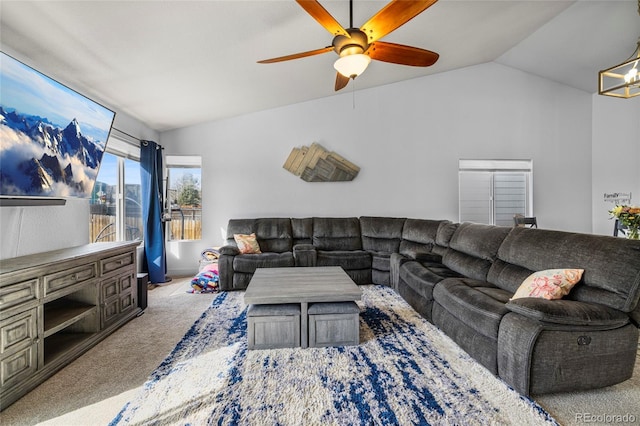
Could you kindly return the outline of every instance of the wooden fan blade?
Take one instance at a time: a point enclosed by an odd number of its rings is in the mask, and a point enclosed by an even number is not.
[[[310,51],[289,55],[284,56],[270,59],[258,61],[258,63],[265,64],[280,62],[290,60],[311,56],[325,53],[333,51],[333,46],[327,46],[327,47]]]
[[[350,79],[337,72],[335,86],[335,91],[338,91],[347,86],[348,83]]]
[[[396,64],[425,67],[433,65],[439,59],[439,54],[428,50],[399,44],[379,41],[371,44],[365,53],[373,59]]]
[[[436,2],[438,0],[423,0],[419,1],[393,0],[371,18],[360,28],[368,36],[368,43],[371,43],[383,37],[418,15]]]
[[[349,33],[341,26],[317,0],[296,0],[298,4],[330,33],[335,36],[342,35],[350,37]]]

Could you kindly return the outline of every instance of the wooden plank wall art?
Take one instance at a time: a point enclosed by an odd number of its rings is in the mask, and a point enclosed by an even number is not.
[[[360,170],[360,168],[334,152],[330,152],[317,143],[312,143],[310,147],[304,146],[297,148],[293,148],[283,167],[283,168],[307,182],[325,182],[350,181],[354,179]]]

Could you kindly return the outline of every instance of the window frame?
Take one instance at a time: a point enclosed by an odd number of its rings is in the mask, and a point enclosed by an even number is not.
[[[124,241],[140,241],[140,245],[144,244],[144,228],[142,231],[142,238],[131,240],[126,240],[126,217],[125,204],[126,184],[125,180],[126,176],[125,171],[125,160],[131,160],[140,163],[140,147],[123,139],[111,134],[106,145],[105,154],[109,154],[115,156],[117,160],[116,165],[115,220],[115,241],[121,242]],[[101,174],[99,169],[97,178]]]
[[[472,173],[482,173],[486,176],[489,175],[489,207],[490,224],[494,226],[497,222],[496,201],[495,187],[496,189],[496,175],[505,176],[510,174],[519,175],[524,175],[525,182],[524,211],[526,217],[533,216],[533,160],[529,159],[523,160],[496,160],[460,159],[458,172],[459,178],[459,187],[458,196],[459,204],[458,209],[460,222],[469,221],[463,213],[463,204],[465,200],[463,198],[463,174]]]
[[[187,169],[198,169],[200,173],[200,234],[199,238],[171,238],[172,233],[171,228],[173,220],[165,222],[165,237],[167,242],[184,242],[201,241],[203,234],[203,223],[202,186],[202,156],[198,155],[189,155],[173,154],[165,156],[164,168],[165,186],[165,213],[171,217],[173,213],[169,192],[171,189],[171,175],[170,171],[172,168]]]

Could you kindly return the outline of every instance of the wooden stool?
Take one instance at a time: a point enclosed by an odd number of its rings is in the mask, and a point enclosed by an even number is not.
[[[308,309],[309,347],[339,346],[354,345],[359,345],[359,306],[354,302],[324,302],[311,304]]]
[[[294,347],[300,347],[300,322],[301,308],[299,304],[253,304],[249,306],[247,313],[247,325],[248,349],[268,349]]]

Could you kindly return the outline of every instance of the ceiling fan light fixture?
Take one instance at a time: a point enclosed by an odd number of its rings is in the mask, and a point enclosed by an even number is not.
[[[370,56],[363,54],[351,54],[340,57],[334,64],[334,68],[345,77],[354,79],[365,71],[371,61]]]

